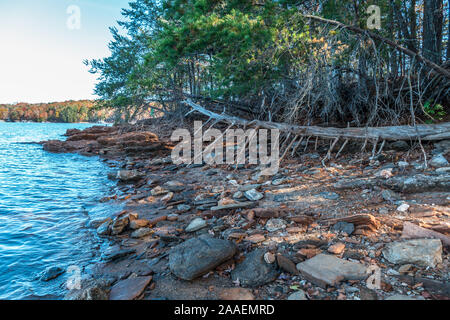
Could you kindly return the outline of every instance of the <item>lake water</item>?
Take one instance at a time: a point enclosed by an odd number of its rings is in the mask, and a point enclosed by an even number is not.
[[[95,230],[86,227],[90,220],[110,215],[112,209],[110,205],[99,203],[99,199],[110,193],[114,183],[107,179],[108,166],[96,157],[86,157],[74,154],[54,154],[43,151],[41,145],[30,143],[52,139],[64,139],[63,135],[67,129],[75,128],[82,129],[93,125],[91,124],[8,123],[0,123],[0,299],[61,299],[66,291],[66,281],[71,276],[68,272],[53,280],[46,282],[40,281],[40,273],[48,267],[59,266],[65,269],[71,266],[82,268],[98,259],[101,247],[107,245],[96,235]]]

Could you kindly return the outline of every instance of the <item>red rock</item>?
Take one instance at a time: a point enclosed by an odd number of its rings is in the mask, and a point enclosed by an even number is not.
[[[139,220],[135,220],[131,221],[129,227],[134,230],[136,230],[145,227],[149,225],[149,221],[144,219],[137,219]]]
[[[339,254],[338,255],[344,252],[345,248],[345,244],[341,243],[337,243],[333,245],[332,245],[328,248],[328,252],[335,254]]]
[[[163,216],[162,216],[149,220],[149,225],[152,226],[153,226],[160,222],[165,221],[167,220],[167,216],[165,215]]]
[[[301,249],[297,252],[301,255],[304,256],[309,259],[314,257],[322,252],[323,251],[317,248],[307,249],[309,248],[303,248],[305,249]]]
[[[244,240],[254,243],[259,243],[265,241],[265,236],[261,234],[257,234],[249,236]]]

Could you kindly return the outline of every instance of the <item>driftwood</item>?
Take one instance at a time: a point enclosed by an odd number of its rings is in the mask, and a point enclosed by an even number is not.
[[[409,126],[368,127],[364,128],[342,128],[309,126],[300,126],[284,123],[279,123],[256,120],[250,121],[245,119],[224,114],[218,114],[208,110],[190,100],[182,101],[193,109],[190,112],[196,111],[218,122],[223,122],[235,125],[240,125],[246,127],[257,127],[265,129],[277,129],[285,132],[289,132],[297,136],[311,136],[336,140],[337,139],[355,139],[381,141],[379,140],[397,141],[401,140],[408,141],[414,140],[431,141],[450,139],[450,122],[445,123],[425,125]]]

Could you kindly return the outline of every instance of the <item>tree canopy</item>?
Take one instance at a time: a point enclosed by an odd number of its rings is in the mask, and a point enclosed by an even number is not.
[[[103,98],[100,102],[126,115],[124,119],[129,122],[140,110],[151,107],[150,102],[157,101],[165,112],[185,111],[181,101],[186,97],[219,101],[233,112],[244,110],[256,118],[307,124],[316,123],[352,123],[358,125],[396,124],[411,120],[411,115],[417,115],[427,121],[436,121],[446,114],[449,105],[450,79],[433,74],[428,67],[413,57],[365,34],[358,34],[346,29],[308,19],[305,15],[316,15],[365,30],[372,13],[368,8],[373,1],[357,0],[221,0],[135,0],[122,12],[124,19],[118,23],[124,31],[111,27],[113,40],[109,45],[112,54],[104,59],[86,61],[92,73],[98,74],[99,80],[95,92]],[[441,0],[379,0],[376,4],[380,9],[381,29],[371,31],[439,65],[450,68],[449,34],[449,7]]]

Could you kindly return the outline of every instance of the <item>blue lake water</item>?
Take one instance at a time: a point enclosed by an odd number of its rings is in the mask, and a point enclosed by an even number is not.
[[[59,266],[65,269],[72,265],[82,269],[87,265],[98,260],[99,250],[104,244],[96,235],[95,230],[86,227],[90,220],[110,215],[112,209],[110,205],[99,203],[99,199],[110,193],[114,183],[107,179],[108,166],[97,157],[86,157],[74,154],[54,154],[44,151],[41,145],[29,143],[52,139],[64,139],[63,134],[70,128],[86,128],[93,124],[8,123],[0,123],[0,299],[61,299],[66,291],[66,282],[69,276],[67,272],[58,278],[47,282],[40,281],[39,274],[49,266]]]

